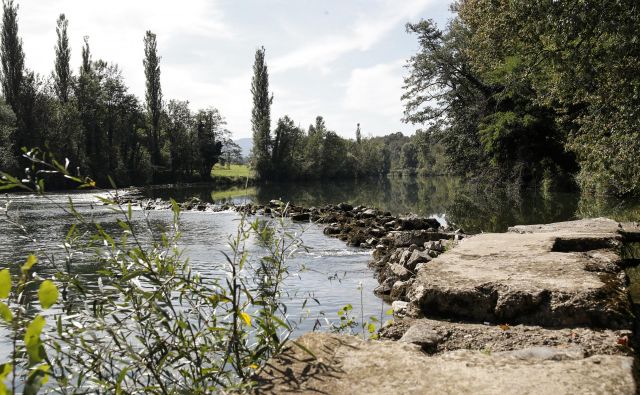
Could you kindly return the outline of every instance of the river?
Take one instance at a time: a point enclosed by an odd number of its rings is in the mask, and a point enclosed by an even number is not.
[[[552,222],[598,216],[607,216],[621,221],[640,220],[640,200],[592,199],[573,193],[559,193],[545,194],[535,189],[519,193],[504,188],[470,185],[452,177],[434,177],[420,180],[395,179],[297,184],[276,183],[260,186],[222,190],[210,185],[149,187],[141,191],[150,198],[173,198],[180,200],[195,198],[215,203],[230,202],[237,203],[248,202],[265,203],[272,199],[279,199],[308,207],[343,202],[373,206],[399,214],[410,212],[437,218],[443,223],[451,223],[467,232],[505,231],[510,225]],[[342,241],[324,236],[320,225],[310,224],[301,225],[286,222],[287,229],[298,234],[309,249],[298,251],[289,262],[290,275],[286,282],[286,301],[292,321],[300,322],[296,334],[318,327],[328,329],[330,323],[338,320],[337,311],[346,304],[352,304],[355,318],[384,317],[388,306],[372,293],[377,283],[367,265],[371,251],[346,246]],[[63,258],[62,244],[72,216],[63,210],[71,197],[78,210],[110,230],[116,230],[115,214],[97,202],[96,196],[108,192],[86,192],[52,193],[45,198],[27,194],[10,194],[0,198],[0,207],[10,201],[9,214],[23,229],[4,223],[0,231],[0,268],[9,267],[16,271],[27,255],[33,253],[41,258],[37,271],[42,277],[52,273],[54,264]],[[229,252],[229,236],[236,231],[239,215],[231,211],[214,213],[184,212],[179,220],[182,233],[181,245],[195,270],[204,276],[221,276],[224,269],[223,251]],[[90,286],[96,286],[97,263],[93,255],[86,254],[75,257],[73,271],[83,274]],[[173,216],[167,211],[146,212],[152,229],[168,228]],[[146,228],[145,211],[134,210],[134,226]],[[248,249],[258,257],[263,248],[252,241]],[[0,345],[0,361],[6,357],[8,350]]]

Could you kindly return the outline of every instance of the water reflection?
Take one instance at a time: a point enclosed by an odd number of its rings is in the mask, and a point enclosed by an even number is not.
[[[532,189],[522,192],[506,186],[487,185],[466,183],[455,177],[432,177],[423,179],[409,178],[345,181],[330,181],[311,183],[273,183],[248,189],[238,188],[227,190],[219,190],[212,186],[202,185],[198,186],[149,189],[145,192],[148,196],[166,198],[170,196],[184,200],[194,197],[211,202],[238,202],[251,201],[263,204],[272,199],[279,199],[306,206],[317,206],[342,202],[375,206],[396,214],[411,212],[423,215],[437,217],[464,229],[468,232],[501,232],[514,225],[554,222],[589,217],[605,216],[622,221],[640,220],[640,200],[636,199],[596,198],[573,193],[544,193],[540,190]]]

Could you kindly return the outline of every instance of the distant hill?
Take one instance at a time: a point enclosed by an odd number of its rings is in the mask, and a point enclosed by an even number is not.
[[[247,159],[249,155],[252,148],[253,143],[252,138],[241,138],[233,141],[239,145],[242,150],[242,154],[243,158]]]

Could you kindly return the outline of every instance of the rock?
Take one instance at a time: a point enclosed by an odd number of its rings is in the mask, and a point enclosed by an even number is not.
[[[411,285],[412,281],[411,279],[406,281],[398,281],[394,282],[390,291],[389,295],[392,300],[404,300],[408,287]]]
[[[391,274],[395,277],[403,281],[408,280],[411,276],[411,272],[405,268],[405,267],[400,264],[389,264],[388,268]]]
[[[414,250],[411,255],[404,264],[407,269],[412,271],[416,270],[416,266],[420,263],[430,262],[431,258],[427,251]]]
[[[405,266],[407,262],[412,255],[412,253],[410,249],[405,249],[407,250],[403,250],[397,263],[403,266]]]
[[[612,268],[611,250],[585,253],[584,249],[589,245],[598,248],[612,245],[621,238],[614,221],[597,219],[539,226],[515,227],[519,231],[500,234],[484,233],[461,241],[458,245],[422,267],[408,293],[408,298],[426,313],[477,321],[504,322],[554,326],[586,326],[617,329],[632,328],[631,305],[626,290],[624,276],[585,270],[590,267],[606,264],[607,268]],[[581,251],[567,251],[566,246],[574,246]],[[562,241],[581,239],[579,243]],[[555,250],[560,243],[562,252]]]
[[[308,222],[310,218],[310,214],[308,213],[294,213],[290,215],[291,220],[294,221],[301,221]]]
[[[374,227],[376,228],[372,228],[368,229],[368,233],[378,238],[383,236],[386,235],[386,230],[382,228],[380,228]]]
[[[407,247],[412,244],[421,245],[429,241],[436,241],[449,236],[447,234],[438,232],[431,232],[423,230],[415,230],[413,231],[390,231],[385,238],[390,244],[396,247]]]
[[[419,320],[409,328],[399,340],[401,342],[410,343],[418,345],[425,351],[433,351],[439,343],[443,340],[444,336],[435,331],[427,324],[423,320]]]
[[[523,360],[534,361],[542,361],[549,360],[558,361],[583,359],[585,355],[582,349],[577,347],[565,348],[542,347],[534,347],[518,350],[501,352],[495,354],[498,356]]]
[[[374,293],[378,295],[389,295],[391,292],[394,281],[393,279],[387,279],[390,281],[385,281],[374,289]]]
[[[413,271],[417,273],[420,270],[426,265],[429,263],[427,262],[419,262],[415,267]]]
[[[361,213],[363,218],[372,218],[376,216],[377,215],[377,211],[374,209],[367,209]]]
[[[430,218],[420,217],[414,214],[412,214],[407,216],[398,218],[398,222],[401,230],[419,230],[432,228],[437,230],[440,226],[440,224],[435,218]]]
[[[443,338],[437,345],[437,349],[431,349],[431,353],[441,353],[455,350],[466,349],[496,353],[500,353],[521,350],[544,348],[551,348],[558,351],[580,349],[586,357],[598,354],[611,355],[633,355],[634,351],[630,348],[620,347],[617,342],[632,332],[624,330],[603,330],[584,328],[544,328],[537,326],[513,325],[500,325],[488,323],[471,323],[451,322],[425,318],[419,319],[402,318],[396,319],[380,333],[385,338],[400,339],[409,327],[420,324],[440,334]],[[407,308],[407,314],[411,309],[411,303]]]
[[[332,235],[339,234],[341,231],[340,227],[336,225],[331,225],[324,228],[323,233],[326,235]]]
[[[341,204],[340,202],[337,206],[338,209],[344,211],[351,211],[353,210],[353,206],[347,203],[343,202]]]
[[[443,246],[442,240],[435,240],[433,241],[429,241],[425,243],[424,244],[425,249],[434,251],[440,253],[445,251],[444,244]]]
[[[532,394],[591,394],[596,393],[635,394],[636,388],[633,373],[633,357],[599,355],[581,359],[551,360],[525,360],[477,351],[461,350],[430,356],[423,353],[418,346],[401,342],[366,342],[356,337],[324,333],[309,333],[290,343],[280,355],[271,359],[257,378],[259,393],[278,394],[291,392],[300,393],[350,394],[388,394],[392,393],[415,394]]]
[[[405,315],[407,310],[408,304],[408,302],[404,301],[396,301],[392,302],[392,308],[394,316],[401,316]]]

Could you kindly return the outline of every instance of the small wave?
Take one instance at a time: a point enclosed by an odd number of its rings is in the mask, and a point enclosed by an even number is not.
[[[308,252],[302,252],[301,255],[307,255],[315,257],[331,257],[352,256],[367,256],[371,255],[371,251],[367,250],[357,251],[359,250],[311,250]]]

